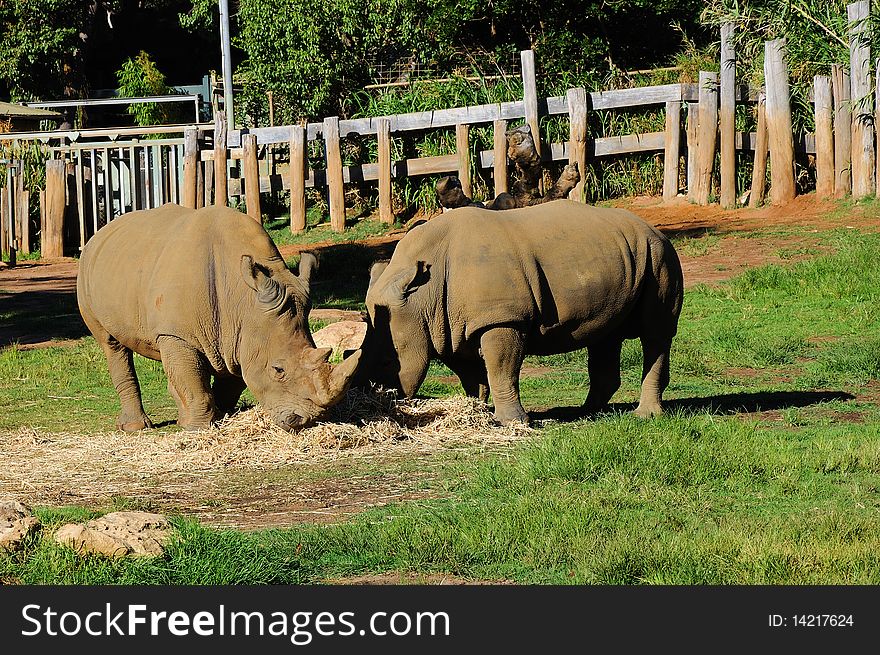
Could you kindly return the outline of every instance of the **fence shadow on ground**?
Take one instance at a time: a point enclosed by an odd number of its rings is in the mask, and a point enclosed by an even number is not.
[[[854,400],[855,396],[844,391],[768,391],[761,392],[725,394],[699,398],[672,399],[664,402],[664,407],[667,412],[701,413],[706,412],[718,415],[746,414],[795,408],[807,407],[825,402]],[[550,420],[562,422],[576,421],[588,417],[581,406],[567,406],[529,412],[529,416],[532,421]],[[636,403],[613,403],[608,406],[607,413],[632,411],[636,407]]]
[[[320,263],[318,271],[313,275],[311,286],[312,303],[314,307],[332,308],[354,310],[363,310],[370,277],[370,268],[375,261],[390,259],[397,241],[387,243],[371,244],[345,243],[304,250],[311,250],[317,254]]]
[[[12,293],[0,293],[0,349],[14,344],[25,345],[40,344],[54,340],[80,339],[89,333],[79,313],[75,291],[41,290]]]

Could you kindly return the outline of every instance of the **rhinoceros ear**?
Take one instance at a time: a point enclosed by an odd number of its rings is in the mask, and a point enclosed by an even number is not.
[[[243,255],[240,264],[242,277],[248,287],[257,293],[257,301],[269,309],[274,309],[283,304],[285,297],[284,287],[271,278],[271,272],[259,264],[254,262],[253,258],[248,255]]]
[[[387,268],[391,260],[385,260],[374,263],[370,269],[370,278],[368,288],[372,288],[376,282],[382,274]]]
[[[407,298],[430,279],[430,264],[423,261],[419,261],[414,265],[402,270],[389,280],[382,294],[389,306],[399,305],[405,303]]]
[[[298,277],[305,285],[307,289],[310,287],[310,280],[312,275],[319,267],[319,261],[315,254],[308,252],[303,252],[301,255],[298,267]]]

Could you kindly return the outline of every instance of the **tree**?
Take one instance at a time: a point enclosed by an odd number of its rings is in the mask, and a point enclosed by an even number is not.
[[[100,3],[88,3],[75,0],[10,0],[0,3],[0,84],[5,86],[9,95],[17,101],[49,96],[77,97],[83,88],[85,55],[92,23]]]
[[[534,48],[545,77],[580,75],[619,67],[653,65],[668,59],[681,47],[681,35],[674,23],[696,31],[702,2],[693,0],[560,0],[550,3],[539,0],[380,0],[325,0],[316,3],[305,0],[240,0],[233,30],[235,44],[246,56],[236,75],[244,84],[244,108],[254,121],[265,120],[265,92],[272,90],[277,112],[285,121],[331,114],[345,114],[347,98],[371,79],[370,64],[410,60],[432,64],[445,73],[485,66],[496,59],[511,61],[521,49]],[[193,21],[207,21],[203,13]]]
[[[174,93],[173,89],[167,85],[164,74],[158,69],[147,52],[141,51],[136,57],[127,59],[116,73],[119,86],[119,95],[125,97],[135,97],[164,95]],[[140,103],[127,106],[127,111],[135,117],[135,122],[141,126],[164,124],[170,123],[174,114],[167,104],[151,103]]]
[[[137,53],[144,40],[155,40],[155,30],[167,30],[166,15],[176,24],[179,16],[181,23],[193,6],[190,0],[0,0],[0,97],[18,100],[85,97],[89,92],[89,79],[97,74],[102,84],[111,85],[114,75],[124,58]],[[174,44],[156,43],[157,48],[167,49]],[[199,51],[189,59],[204,60]],[[102,57],[91,57],[96,48],[100,49]],[[193,28],[201,36],[205,33],[195,24]]]

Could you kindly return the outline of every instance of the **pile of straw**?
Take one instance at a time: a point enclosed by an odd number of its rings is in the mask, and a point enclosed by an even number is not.
[[[478,400],[461,396],[439,399],[396,400],[393,393],[379,390],[365,391],[354,389],[330,413],[323,422],[297,432],[288,432],[275,425],[268,414],[258,406],[231,416],[209,429],[195,432],[156,430],[128,433],[118,431],[89,434],[42,432],[28,427],[0,435],[0,482],[14,480],[83,480],[97,476],[118,477],[121,471],[141,479],[170,473],[188,473],[236,468],[266,468],[339,457],[343,453],[358,456],[372,456],[404,452],[424,453],[446,448],[484,448],[508,443],[531,433],[527,426],[501,427],[494,423],[487,406]]]
[[[248,451],[255,457],[287,457],[286,462],[332,456],[342,451],[362,451],[366,453],[389,449],[427,451],[448,447],[507,443],[532,431],[524,425],[501,427],[494,423],[491,413],[485,404],[474,398],[458,396],[441,399],[419,399],[397,400],[394,393],[390,391],[351,389],[341,403],[331,409],[323,422],[290,434],[274,424],[270,415],[258,407],[241,412],[226,419],[210,430],[192,434],[193,441],[202,441],[207,437],[219,443],[236,444],[237,458],[246,457],[249,462]],[[274,455],[264,452],[267,446],[275,451]],[[257,466],[267,465],[265,460],[258,462]]]

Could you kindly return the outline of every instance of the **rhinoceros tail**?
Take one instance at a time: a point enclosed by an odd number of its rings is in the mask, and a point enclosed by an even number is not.
[[[643,329],[648,329],[656,337],[673,338],[677,332],[677,326],[683,303],[684,282],[680,260],[671,242],[664,236],[658,233],[658,238],[649,238],[650,253],[649,264],[651,269],[645,279],[642,298],[641,314]]]

